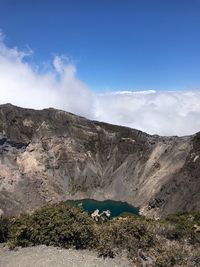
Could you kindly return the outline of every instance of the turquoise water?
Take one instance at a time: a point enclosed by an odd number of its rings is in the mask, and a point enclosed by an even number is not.
[[[111,213],[111,217],[116,217],[125,212],[131,213],[137,215],[139,214],[139,208],[137,208],[131,205],[126,202],[115,201],[109,200],[102,201],[98,201],[91,199],[83,199],[79,200],[69,200],[65,202],[73,206],[82,207],[86,212],[91,213],[98,208],[100,212],[107,210],[109,210]]]

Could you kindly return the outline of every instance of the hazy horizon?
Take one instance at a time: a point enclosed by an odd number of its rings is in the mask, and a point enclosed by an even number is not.
[[[83,1],[54,1],[50,2],[3,0],[0,5],[0,104],[9,103],[23,107],[39,109],[53,107],[77,114],[87,118],[130,127],[144,131],[151,134],[168,135],[188,135],[200,131],[200,123],[198,119],[200,115],[200,53],[199,49],[200,43],[200,2],[196,1],[177,0],[162,1],[154,0],[150,2],[146,0],[139,1],[135,0]]]

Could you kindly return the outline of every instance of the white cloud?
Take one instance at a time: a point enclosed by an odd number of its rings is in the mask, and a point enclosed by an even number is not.
[[[67,58],[60,56],[55,56],[52,62],[52,69],[45,72],[41,72],[37,68],[33,68],[25,58],[33,53],[31,50],[23,51],[16,48],[10,48],[5,45],[3,34],[0,31],[0,104],[7,103],[11,103],[19,106],[40,109],[50,107],[61,109],[92,119],[133,127],[153,134],[172,135],[181,135],[192,134],[200,130],[200,91],[181,91],[157,92],[153,90],[138,92],[126,91],[112,92],[99,95],[94,92],[84,83],[77,78],[75,65],[68,62]]]
[[[31,54],[28,52],[20,51],[16,48],[8,48],[0,37],[0,103],[12,103],[24,107],[29,107],[39,109],[49,107],[53,107],[61,109],[91,118],[94,112],[94,98],[93,94],[86,84],[85,84],[76,77],[76,69],[74,65],[70,64],[66,64],[62,57],[56,56],[53,61],[53,65],[55,69],[44,73],[35,70],[26,62],[25,57]]]
[[[112,93],[99,96],[98,100],[98,105],[96,111],[96,116],[98,120],[101,120],[116,124],[124,125],[143,130],[149,133],[167,135],[183,135],[192,134],[200,130],[200,91],[177,91],[165,92],[147,91],[145,92],[126,92]]]

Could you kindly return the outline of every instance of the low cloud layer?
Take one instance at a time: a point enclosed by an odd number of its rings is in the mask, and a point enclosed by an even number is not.
[[[164,135],[183,135],[192,134],[200,130],[200,91],[165,92],[148,91],[144,92],[121,92],[102,95],[98,98],[98,106],[96,115],[99,120],[102,120],[116,124],[124,125],[143,130],[149,133],[154,134],[154,133]]]
[[[171,135],[183,135],[192,134],[200,130],[200,91],[182,91],[158,92],[154,91],[134,92],[125,91],[119,92],[112,92],[99,95],[89,88],[84,82],[80,81],[76,75],[76,67],[70,63],[63,57],[55,56],[52,61],[52,67],[47,71],[40,71],[40,67],[32,66],[26,58],[31,55],[32,51],[21,51],[16,48],[10,48],[6,46],[2,35],[0,33],[0,104],[11,103],[19,106],[40,109],[50,107],[61,109],[92,119],[128,126],[142,130],[152,134]]]

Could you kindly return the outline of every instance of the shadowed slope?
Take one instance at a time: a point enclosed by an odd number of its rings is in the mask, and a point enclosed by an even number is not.
[[[199,196],[200,188],[199,170],[200,166],[200,141],[199,134],[183,137],[166,137],[152,136],[137,130],[89,120],[66,112],[50,108],[41,111],[21,108],[8,104],[0,106],[0,212],[7,214],[13,214],[30,211],[48,202],[56,202],[69,199],[90,198],[100,200],[109,199],[125,201],[140,207],[143,214],[150,216],[163,216],[171,212],[199,210],[200,206]]]

